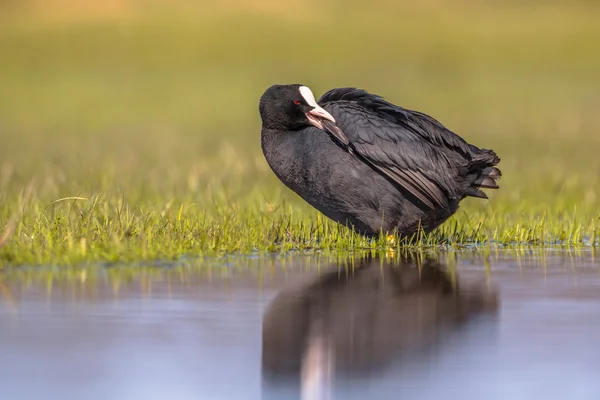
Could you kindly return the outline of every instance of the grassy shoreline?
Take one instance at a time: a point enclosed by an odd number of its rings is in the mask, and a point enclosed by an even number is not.
[[[399,241],[391,247],[384,238],[368,240],[326,219],[315,211],[300,211],[291,206],[269,211],[269,203],[254,202],[239,209],[235,206],[218,206],[211,212],[186,207],[184,203],[174,203],[147,211],[136,209],[116,198],[102,201],[100,196],[89,199],[65,199],[48,207],[34,201],[25,206],[25,213],[18,218],[13,231],[0,249],[0,260],[2,265],[65,265],[94,262],[132,262],[136,261],[177,260],[187,257],[218,256],[225,254],[263,254],[301,251],[316,252],[375,250],[380,251],[400,251],[408,247],[425,249],[432,248],[447,249],[467,247],[492,248],[531,246],[557,247],[574,246],[599,246],[597,218],[592,218],[588,223],[576,214],[567,213],[550,216],[521,215],[516,217],[504,215],[494,216],[485,211],[472,214],[461,212],[430,235],[416,238],[410,243]]]

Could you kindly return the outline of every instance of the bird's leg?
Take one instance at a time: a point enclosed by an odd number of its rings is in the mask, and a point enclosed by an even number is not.
[[[386,238],[387,244],[390,246],[394,246],[396,243],[396,239],[395,235],[391,234],[388,234]]]

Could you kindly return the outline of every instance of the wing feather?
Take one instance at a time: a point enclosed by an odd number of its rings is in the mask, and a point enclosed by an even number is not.
[[[448,207],[448,199],[461,196],[456,184],[456,179],[465,172],[471,159],[472,146],[432,118],[421,113],[412,112],[387,102],[380,97],[355,88],[342,88],[326,92],[318,102],[333,115],[336,120],[335,128],[326,125],[327,130],[346,148],[351,151],[399,185],[430,209],[438,207]]]

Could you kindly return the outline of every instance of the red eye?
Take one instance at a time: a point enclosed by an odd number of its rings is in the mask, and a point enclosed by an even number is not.
[[[300,105],[302,103],[298,100],[295,100],[292,102],[296,105]]]

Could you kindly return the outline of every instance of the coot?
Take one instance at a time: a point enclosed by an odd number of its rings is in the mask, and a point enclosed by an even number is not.
[[[260,98],[259,109],[262,121],[261,142],[263,153],[271,169],[284,184],[311,205],[329,218],[369,237],[395,233],[401,236],[412,236],[420,229],[428,234],[455,213],[461,200],[468,196],[488,199],[482,188],[496,189],[501,172],[496,166],[500,160],[494,151],[471,145],[430,116],[392,104],[381,97],[356,88],[335,88],[326,93],[317,102],[310,88],[301,84],[271,85]]]

